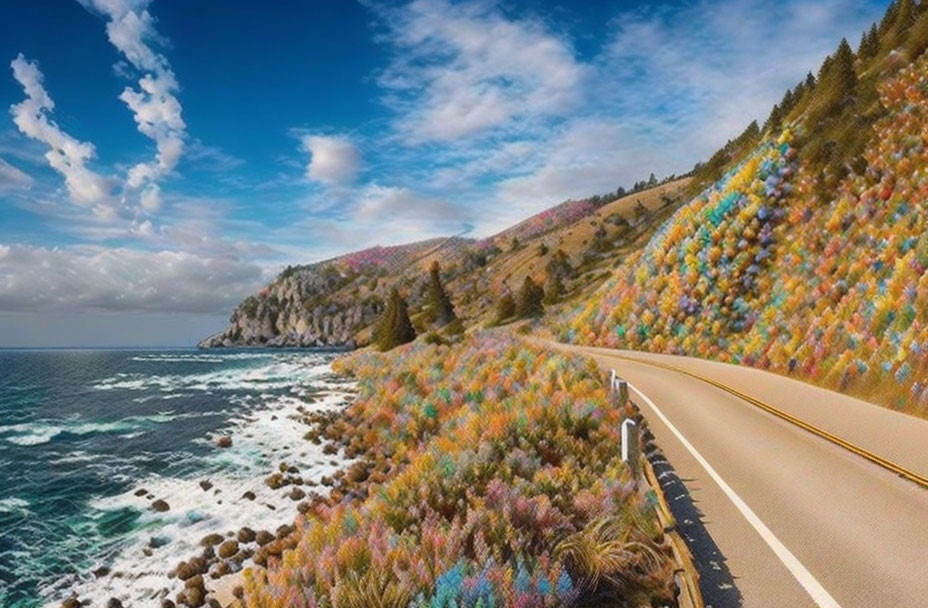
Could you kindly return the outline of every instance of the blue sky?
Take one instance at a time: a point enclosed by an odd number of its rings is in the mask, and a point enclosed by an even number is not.
[[[365,246],[398,243],[460,232],[482,237],[562,200],[613,190],[650,174],[683,173],[758,118],[846,36],[856,45],[860,32],[883,13],[886,3],[860,0],[704,0],[656,3],[471,0],[260,2],[137,0],[7,0],[0,8],[0,105],[9,111],[0,114],[0,345],[185,345],[221,327],[234,305],[287,264],[311,262]]]

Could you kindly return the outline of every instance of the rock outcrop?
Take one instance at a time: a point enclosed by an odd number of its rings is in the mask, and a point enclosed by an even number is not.
[[[198,345],[202,348],[255,346],[275,347],[354,347],[358,341],[358,334],[373,324],[381,312],[387,288],[385,278],[395,279],[410,270],[410,282],[421,273],[416,266],[418,261],[440,253],[444,259],[460,250],[469,240],[457,238],[433,240],[389,248],[377,247],[308,266],[288,267],[272,283],[244,300],[231,315],[229,326],[221,332],[205,339]]]

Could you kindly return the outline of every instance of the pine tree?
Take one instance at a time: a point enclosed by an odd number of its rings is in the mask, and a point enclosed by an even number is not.
[[[500,324],[514,316],[516,312],[516,304],[511,292],[507,291],[502,295],[497,304],[497,310],[496,323]]]
[[[904,42],[909,30],[915,22],[917,15],[917,11],[915,5],[914,0],[898,0],[897,5],[897,13],[892,25],[891,32],[888,37],[889,44],[894,48]]]
[[[653,171],[650,175],[648,182],[648,187],[653,187],[659,184],[656,177]]]
[[[834,58],[834,64],[831,69],[832,81],[830,84],[840,95],[842,100],[849,96],[853,96],[856,92],[858,80],[854,65],[855,56],[852,50],[846,39],[842,39],[836,52]]]
[[[906,52],[910,60],[914,61],[918,57],[923,54],[928,47],[928,10],[921,10],[917,20],[910,31],[908,40],[906,46]]]
[[[882,35],[889,31],[893,25],[898,12],[898,5],[896,1],[892,1],[889,5],[880,22],[879,29],[879,34]]]
[[[794,106],[795,98],[792,89],[787,89],[779,105],[780,105],[781,113],[784,117],[787,116]]]
[[[432,323],[436,323],[441,326],[447,325],[456,319],[456,316],[453,305],[443,286],[440,275],[440,266],[437,261],[433,263],[430,272],[430,278],[426,298],[426,302],[428,313],[428,317]]]
[[[526,276],[520,291],[516,307],[516,315],[521,318],[527,318],[541,315],[544,311],[543,303],[544,295],[544,290],[534,282],[530,276]]]
[[[872,24],[870,29],[863,34],[858,52],[858,55],[863,59],[871,58],[877,55],[879,51],[879,36],[876,24]]]
[[[821,84],[826,78],[832,66],[834,59],[832,55],[828,55],[823,61],[818,74],[817,78],[817,82]]]
[[[814,89],[817,83],[815,76],[809,71],[806,78],[805,82],[807,91]]]
[[[781,110],[779,104],[775,104],[772,109],[770,114],[764,126],[764,132],[770,132],[774,131],[779,128],[782,118]]]
[[[551,305],[557,303],[565,295],[566,290],[560,278],[557,274],[549,274],[546,282],[543,303],[547,305]]]
[[[408,315],[408,308],[406,303],[394,286],[391,290],[387,305],[374,330],[374,341],[380,351],[388,351],[398,346],[415,340],[416,334]]]

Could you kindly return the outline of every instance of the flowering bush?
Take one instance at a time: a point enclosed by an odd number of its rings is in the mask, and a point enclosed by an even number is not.
[[[358,499],[321,506],[297,523],[296,546],[262,570],[246,572],[244,603],[251,607],[388,607],[469,608],[591,605],[665,605],[671,602],[672,563],[646,489],[638,486],[620,460],[620,410],[607,399],[601,374],[593,362],[525,345],[487,332],[453,347],[415,343],[385,354],[364,351],[341,360],[338,368],[357,377],[362,394],[333,431],[352,451],[363,453],[375,471]]]
[[[574,311],[559,328],[563,338],[576,342],[693,355],[759,367],[796,376],[920,415],[928,416],[928,272],[928,149],[928,60],[922,58],[880,86],[880,96],[888,115],[875,125],[874,135],[865,152],[866,170],[843,180],[834,200],[820,200],[815,191],[816,174],[800,163],[803,155],[792,147],[793,135],[788,131],[761,146],[753,156],[681,210],[661,230],[638,257],[621,267],[586,306]]]

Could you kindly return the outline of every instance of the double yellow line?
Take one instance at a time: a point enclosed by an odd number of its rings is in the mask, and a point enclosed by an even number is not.
[[[715,380],[676,366],[659,362],[640,359],[624,355],[608,354],[609,357],[665,369],[686,375],[709,384],[740,398],[763,410],[850,451],[877,465],[913,482],[924,488],[928,488],[928,478],[845,440],[827,431],[800,419],[773,406]]]

